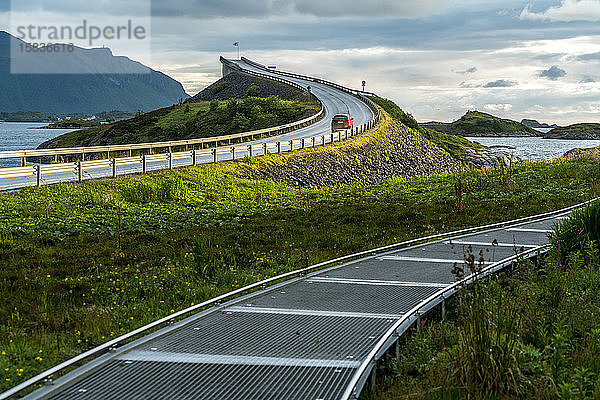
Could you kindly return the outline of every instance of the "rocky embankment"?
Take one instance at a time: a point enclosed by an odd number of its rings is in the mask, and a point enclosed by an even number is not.
[[[373,131],[338,144],[282,155],[284,161],[270,162],[268,158],[255,164],[240,163],[246,176],[277,181],[300,187],[313,188],[352,184],[372,185],[394,177],[410,177],[457,171],[461,168],[462,163],[418,134],[414,134],[401,124],[389,118],[384,123]]]
[[[248,89],[254,85],[259,88],[259,94],[255,97],[261,97],[276,96],[283,100],[306,101],[306,95],[298,89],[288,85],[274,81],[257,77],[240,72],[234,72],[217,81],[186,101],[189,102],[210,101],[214,99],[221,100],[226,100],[234,98],[238,99],[246,96]]]
[[[516,156],[515,156],[508,151],[500,148],[486,148],[474,150],[475,149],[464,148],[467,153],[464,160],[465,164],[469,165],[476,168],[487,167],[491,166],[496,167],[502,164],[507,165],[521,163],[523,160]]]

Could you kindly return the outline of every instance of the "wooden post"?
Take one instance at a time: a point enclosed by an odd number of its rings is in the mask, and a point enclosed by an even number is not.
[[[114,157],[111,161],[112,165],[112,174],[113,178],[116,178],[117,176],[117,165],[116,160]]]
[[[281,142],[277,142],[277,153],[281,153]]]
[[[253,147],[252,145],[248,145],[249,156],[252,157],[253,155]]]
[[[41,164],[35,166],[36,172],[36,186],[39,187],[41,183],[41,179],[42,173],[41,168]]]
[[[83,162],[79,161],[77,163],[77,170],[78,178],[78,182],[82,182],[82,163]]]
[[[305,147],[305,138],[302,138],[301,148],[304,149]]]
[[[192,150],[192,165],[194,165],[195,166],[197,161],[196,160],[196,150],[194,150],[196,149]]]
[[[168,155],[168,164],[170,171],[173,167],[172,160],[172,152],[169,152]]]
[[[312,147],[315,147],[316,139],[313,135],[312,140]]]
[[[143,173],[145,174],[147,170],[146,155],[142,155],[141,157]]]
[[[216,163],[217,161],[217,149],[215,148],[212,149],[213,158],[213,162]]]
[[[233,147],[235,146],[231,147],[232,160],[235,160],[235,147]]]
[[[22,167],[26,167],[27,161],[27,157],[25,156],[23,157],[22,158]]]
[[[290,147],[290,151],[293,151],[293,140],[290,140],[289,143]]]
[[[128,152],[129,157],[132,157],[132,149],[130,148],[129,147]]]

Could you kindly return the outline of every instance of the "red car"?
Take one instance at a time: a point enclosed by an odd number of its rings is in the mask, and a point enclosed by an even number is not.
[[[351,129],[353,126],[353,120],[349,114],[338,114],[334,116],[332,120],[331,125],[332,132],[339,130]]]

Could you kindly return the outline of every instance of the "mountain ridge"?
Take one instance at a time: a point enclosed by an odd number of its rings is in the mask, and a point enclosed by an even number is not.
[[[107,48],[87,49],[76,47],[70,57],[61,57],[61,53],[47,54],[39,58],[31,57],[39,63],[52,63],[47,66],[56,71],[66,71],[59,74],[11,74],[11,47],[24,42],[5,31],[0,31],[0,111],[8,112],[25,111],[33,111],[55,113],[92,113],[114,109],[129,110],[151,110],[171,105],[189,97],[180,83],[163,73],[123,56],[114,56],[111,50]],[[117,73],[102,73],[111,70]]]

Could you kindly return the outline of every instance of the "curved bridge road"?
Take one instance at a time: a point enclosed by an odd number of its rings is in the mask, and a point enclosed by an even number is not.
[[[378,253],[297,278],[218,305],[105,354],[27,396],[28,399],[89,400],[237,399],[308,400],[357,399],[375,360],[387,349],[391,348],[403,331],[399,324],[408,317],[415,318],[414,307],[432,296],[450,295],[455,277],[450,273],[454,265],[464,263],[465,253],[472,253],[487,266],[501,268],[514,262],[515,254],[530,256],[544,249],[552,225],[567,215],[565,210],[554,214],[488,227],[426,243]]]
[[[268,71],[257,68],[241,60],[227,60],[236,64],[243,69],[270,75],[288,80],[298,84],[305,88],[309,85],[313,94],[322,101],[325,111],[324,118],[310,126],[280,135],[264,138],[260,140],[245,142],[245,145],[306,138],[330,133],[330,125],[332,116],[339,113],[350,113],[354,119],[355,127],[364,124],[374,119],[374,114],[367,104],[350,94],[327,85],[301,79],[281,76]],[[0,179],[0,190],[9,190],[36,185],[36,177],[32,175],[27,177]],[[77,181],[78,175],[73,168],[74,173],[43,173],[43,184],[51,184],[61,182]],[[108,167],[83,168],[82,179],[93,179],[113,176],[112,168]],[[143,168],[141,163],[132,163],[118,167],[118,175],[122,175],[142,172]],[[147,171],[169,169],[168,161],[160,161],[148,162]],[[173,160],[173,168],[192,164],[191,157]],[[199,156],[195,159],[198,164],[214,162],[211,155]],[[217,161],[231,160],[231,155],[220,154]],[[240,151],[235,153],[238,158],[248,155],[248,151]],[[252,155],[263,155],[263,151],[257,146]],[[282,143],[282,151],[290,150],[289,144]]]

